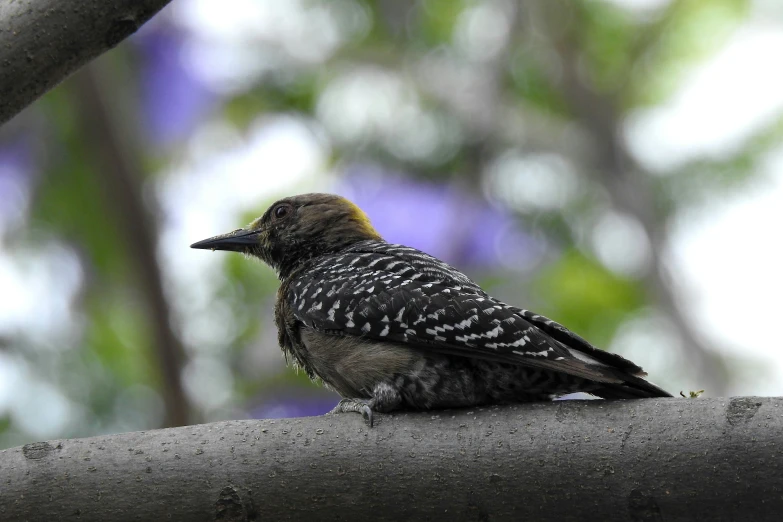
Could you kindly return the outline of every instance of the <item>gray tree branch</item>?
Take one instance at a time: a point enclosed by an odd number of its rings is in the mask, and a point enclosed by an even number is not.
[[[278,420],[234,421],[136,433],[34,443],[0,452],[0,519],[5,521],[102,520],[506,520],[568,521],[575,520],[777,520],[783,509],[783,474],[780,469],[783,435],[783,398],[744,397],[728,399],[651,399],[635,401],[573,401],[380,416],[375,428],[368,429],[358,414]]]
[[[115,46],[134,32],[171,0],[81,0],[77,1],[55,0],[6,0],[0,3],[0,124],[5,122],[88,61]]]

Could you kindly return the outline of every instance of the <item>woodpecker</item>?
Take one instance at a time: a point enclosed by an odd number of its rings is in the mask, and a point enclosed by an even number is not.
[[[669,393],[646,380],[642,368],[621,356],[599,349],[553,320],[495,299],[457,269],[417,249],[384,241],[361,208],[341,196],[315,193],[292,196],[276,202],[246,228],[193,243],[192,248],[233,251],[259,258],[275,270],[281,282],[277,293],[275,315],[279,344],[287,360],[304,370],[311,379],[319,379],[343,398],[331,413],[359,412],[371,427],[374,412],[470,407],[480,405],[549,400],[568,393],[585,392],[606,399],[672,397]]]

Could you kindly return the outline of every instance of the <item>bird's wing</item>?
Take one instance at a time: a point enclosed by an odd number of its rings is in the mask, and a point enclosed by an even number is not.
[[[637,377],[642,369],[622,358],[599,350],[561,326],[544,318],[505,304],[489,296],[465,276],[453,269],[424,271],[411,263],[407,254],[403,258],[384,252],[374,251],[325,259],[299,277],[289,288],[289,303],[294,316],[306,326],[328,333],[359,336],[378,341],[397,342],[420,349],[466,357],[479,358],[547,369],[605,383],[618,384],[644,380]]]
[[[645,376],[643,369],[631,361],[617,354],[599,349],[575,333],[558,323],[544,316],[520,308],[510,307],[519,315],[546,334],[563,344],[608,365],[625,370],[632,374],[639,376]]]

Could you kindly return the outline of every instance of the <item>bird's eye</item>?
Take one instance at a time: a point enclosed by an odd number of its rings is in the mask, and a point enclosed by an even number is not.
[[[280,220],[286,217],[290,214],[291,210],[290,205],[279,205],[273,209],[273,215],[276,220]]]

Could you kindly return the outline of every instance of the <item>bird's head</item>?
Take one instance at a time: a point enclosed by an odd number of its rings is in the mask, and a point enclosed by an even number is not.
[[[357,205],[342,197],[329,194],[314,193],[294,196],[277,201],[247,227],[194,243],[190,248],[235,251],[258,257],[276,270],[282,278],[303,262],[323,254],[336,252],[356,242],[371,239],[380,240],[381,236],[372,226],[367,216]]]

